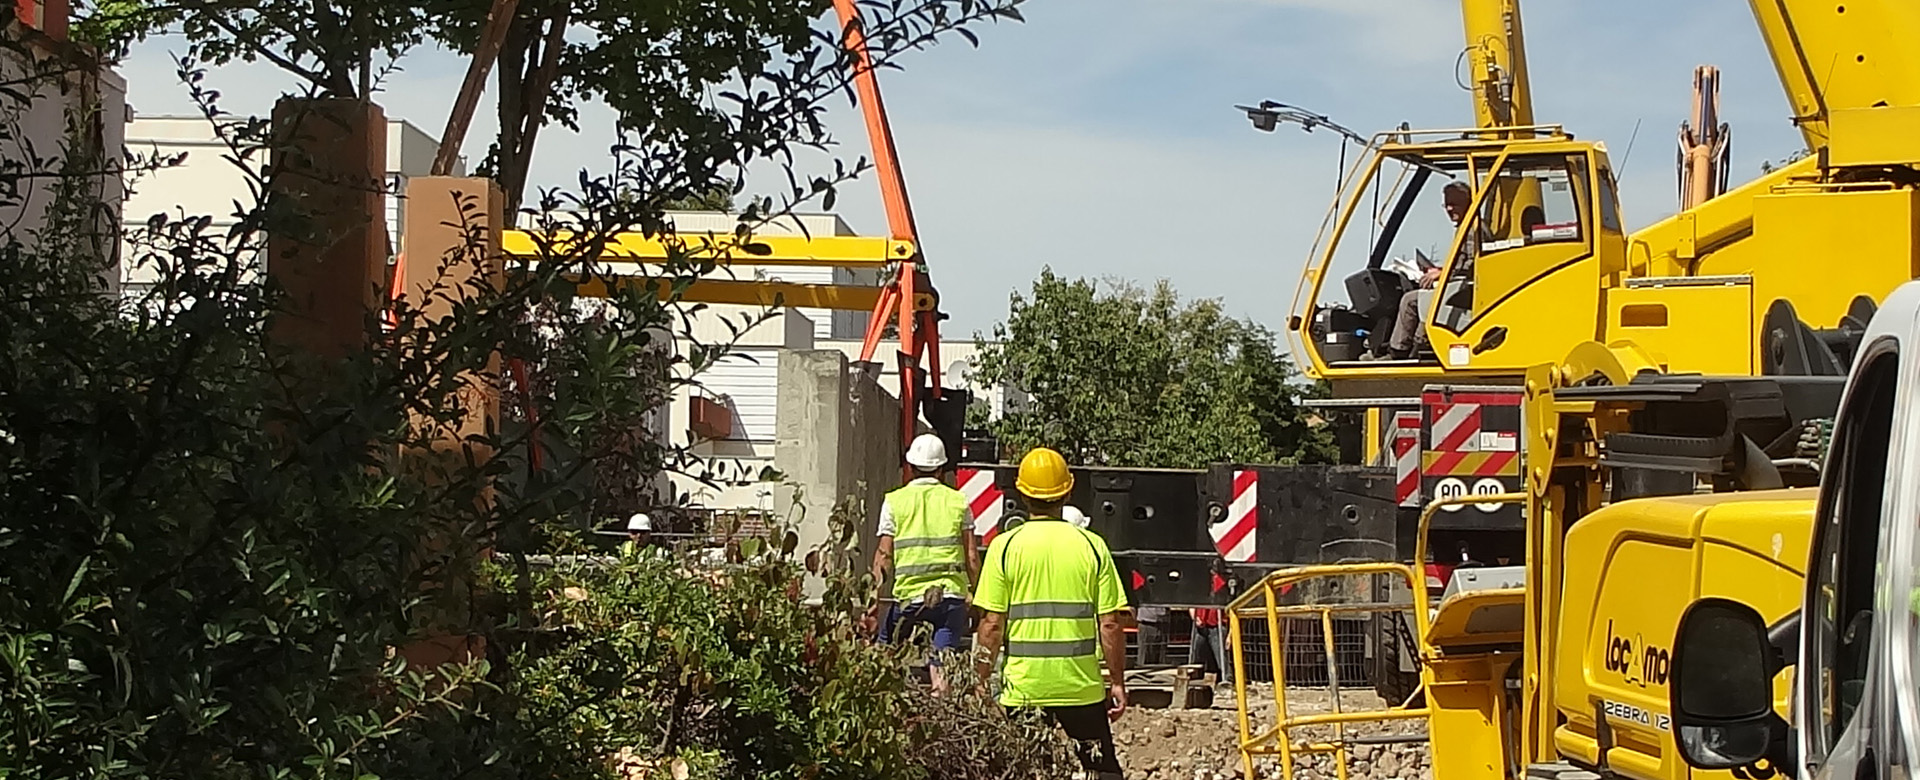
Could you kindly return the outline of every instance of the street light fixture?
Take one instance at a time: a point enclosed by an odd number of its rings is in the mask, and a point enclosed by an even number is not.
[[[1355,132],[1330,120],[1327,116],[1271,100],[1264,100],[1257,106],[1235,105],[1237,109],[1243,111],[1256,129],[1263,132],[1272,132],[1283,122],[1298,124],[1306,133],[1320,127],[1325,127],[1357,143],[1368,145],[1367,139]]]

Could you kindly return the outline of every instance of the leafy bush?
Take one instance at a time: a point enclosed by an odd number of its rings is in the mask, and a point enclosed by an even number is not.
[[[529,643],[508,662],[515,679],[506,690],[520,702],[516,722],[541,765],[585,767],[609,756],[631,777],[752,778],[1048,778],[1069,776],[1074,765],[1062,737],[1035,721],[1009,718],[988,698],[967,683],[969,671],[956,669],[963,695],[940,698],[907,681],[911,652],[874,644],[853,631],[858,581],[834,577],[822,604],[808,605],[799,598],[799,571],[791,555],[762,553],[750,542],[745,562],[718,571],[676,555],[641,554],[627,547],[615,558],[572,559],[538,571],[533,580],[540,597],[540,639]],[[848,531],[829,552],[845,552],[853,534]]]
[[[64,89],[94,66],[85,58],[38,60],[4,51],[43,68],[0,92],[0,210],[11,216],[53,194],[48,220],[7,220],[0,236],[0,775],[9,778],[562,778],[615,776],[622,754],[675,775],[890,778],[1035,776],[1044,751],[986,704],[930,703],[902,681],[900,659],[853,636],[845,588],[823,608],[800,604],[790,559],[757,559],[717,579],[637,556],[600,569],[531,566],[534,554],[585,551],[576,538],[587,519],[643,499],[609,488],[686,464],[686,452],[629,435],[660,402],[730,348],[695,341],[677,293],[726,260],[690,240],[652,276],[595,306],[578,305],[579,283],[609,283],[595,250],[616,232],[662,234],[664,205],[736,187],[738,170],[694,166],[656,143],[620,150],[614,173],[582,177],[578,193],[545,195],[532,224],[574,231],[573,247],[545,247],[504,287],[437,285],[433,293],[459,301],[448,314],[429,317],[408,300],[366,323],[364,346],[333,357],[295,350],[274,336],[287,301],[257,266],[268,238],[310,225],[262,162],[272,150],[266,122],[222,116],[192,62],[181,71],[261,202],[238,204],[229,230],[205,216],[155,216],[122,237],[100,201],[103,181],[179,162],[86,154],[101,117],[83,107],[68,114],[64,157],[44,159],[21,128],[47,83]],[[800,111],[727,119],[765,157],[824,140]],[[504,396],[515,413],[456,441],[475,393]],[[1002,734],[954,767],[952,734]],[[470,661],[411,667],[405,659],[443,646]],[[152,283],[120,294],[120,263],[142,270]],[[530,381],[502,381],[495,367],[519,357]],[[448,266],[479,261],[476,241],[442,259]],[[800,196],[825,193],[845,177],[795,185]],[[741,216],[744,233],[771,210],[760,201]],[[832,91],[783,96],[807,109]],[[957,730],[943,712],[978,719]]]

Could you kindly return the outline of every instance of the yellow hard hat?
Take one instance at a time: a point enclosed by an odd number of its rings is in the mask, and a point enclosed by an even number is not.
[[[1055,501],[1063,499],[1070,494],[1074,485],[1074,479],[1065,460],[1061,454],[1051,449],[1042,447],[1030,450],[1023,458],[1019,467],[1015,488],[1024,495],[1040,501]]]

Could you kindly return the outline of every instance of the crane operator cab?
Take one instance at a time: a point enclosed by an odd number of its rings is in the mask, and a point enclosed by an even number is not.
[[[1331,240],[1317,248],[1289,323],[1305,365],[1318,379],[1343,379],[1519,376],[1528,366],[1559,360],[1571,345],[1600,338],[1603,278],[1624,271],[1625,245],[1612,174],[1602,145],[1576,141],[1556,128],[1526,130],[1532,138],[1495,138],[1517,132],[1512,130],[1439,131],[1453,138],[1413,143],[1420,130],[1377,135],[1372,158],[1357,165],[1331,218]]]

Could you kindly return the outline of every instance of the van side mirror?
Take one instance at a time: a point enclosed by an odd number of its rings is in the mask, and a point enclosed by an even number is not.
[[[1785,741],[1787,725],[1774,711],[1772,678],[1785,666],[1769,637],[1768,628],[1761,616],[1747,605],[1725,599],[1709,598],[1693,603],[1681,619],[1675,644],[1669,690],[1674,735],[1685,762],[1698,769],[1723,770],[1751,766],[1774,756]]]

